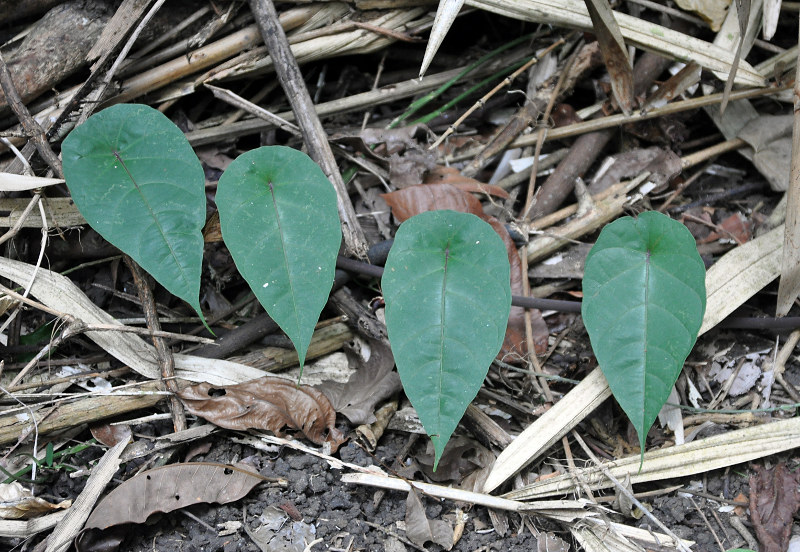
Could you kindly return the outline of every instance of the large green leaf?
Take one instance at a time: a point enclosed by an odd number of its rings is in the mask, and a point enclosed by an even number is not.
[[[469,403],[477,394],[492,361],[502,345],[509,315],[511,296],[508,258],[504,244],[492,227],[474,215],[444,210],[421,213],[409,219],[400,226],[388,257],[382,281],[387,329],[398,370],[406,393],[434,444],[436,464]]]
[[[202,166],[182,132],[166,116],[149,106],[129,104],[114,106],[95,114],[69,134],[62,146],[63,168],[72,199],[89,224],[103,237],[131,257],[169,291],[189,303],[202,318],[199,295],[203,249],[202,229],[206,216],[205,181]]]
[[[695,241],[685,226],[658,212],[645,212],[637,218],[624,217],[605,227],[587,257],[584,274],[582,315],[596,356],[613,394],[633,424],[639,436],[642,453],[647,432],[667,398],[697,337],[704,314],[706,300],[704,264],[697,251]]]
[[[302,367],[316,323],[332,289],[336,258],[342,237],[338,214],[336,192],[321,169],[304,153],[287,147],[271,146],[256,149],[241,155],[231,164],[219,180],[216,198],[223,238],[239,271],[269,314],[295,344]]]

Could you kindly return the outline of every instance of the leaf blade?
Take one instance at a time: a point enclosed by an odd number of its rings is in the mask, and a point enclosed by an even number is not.
[[[504,244],[490,226],[473,215],[448,211],[430,211],[415,216],[400,227],[387,261],[382,283],[386,305],[387,328],[398,368],[405,390],[434,444],[437,462],[469,403],[478,392],[491,362],[503,343],[510,307],[510,271]]]
[[[165,116],[147,105],[120,104],[97,113],[67,136],[62,147],[62,153],[65,176],[73,200],[89,224],[105,239],[130,256],[170,292],[190,304],[202,318],[199,297],[203,247],[202,228],[205,221],[205,198],[203,169],[182,132]]]
[[[336,257],[342,237],[334,189],[320,168],[302,152],[283,146],[261,147],[243,154],[233,161],[220,179],[216,197],[222,234],[238,269],[269,314],[294,343],[302,366],[317,321],[332,288]]]
[[[659,213],[647,212],[635,219],[625,217],[605,227],[587,258],[583,285],[584,295],[582,314],[597,359],[615,397],[637,430],[642,453],[647,431],[665,402],[695,341],[702,323],[706,300],[704,264],[700,258],[693,238],[684,226]]]

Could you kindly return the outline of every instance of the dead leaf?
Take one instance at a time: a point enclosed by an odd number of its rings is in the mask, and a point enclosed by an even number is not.
[[[752,237],[753,224],[751,220],[746,219],[742,214],[738,212],[722,220],[717,226],[722,231],[711,231],[705,238],[698,240],[698,244],[709,243],[719,240],[731,240],[740,245],[749,241]]]
[[[479,200],[470,194],[457,189],[449,184],[428,184],[409,187],[382,195],[390,207],[395,218],[400,222],[404,221],[419,213],[435,210],[450,209],[455,211],[474,214],[479,216],[483,215],[483,209]]]
[[[525,331],[524,308],[512,306],[505,336],[498,358],[507,362],[514,363],[527,357],[528,351]],[[506,246],[510,267],[511,289],[513,295],[524,295],[522,262],[516,247],[505,226],[493,217],[482,215],[483,219],[491,225],[501,238]],[[543,354],[547,349],[549,334],[549,330],[539,309],[530,309],[534,347],[537,354]]]
[[[326,396],[313,388],[275,377],[264,377],[239,384],[227,386],[216,386],[206,383],[202,383],[182,389],[178,394],[188,411],[224,428],[237,430],[260,429],[269,430],[281,438],[287,429],[300,430],[306,438],[317,444],[330,443],[333,453],[347,439],[335,426],[336,413]]]
[[[368,339],[369,356],[365,359],[360,355],[355,355],[354,363],[357,367],[355,372],[346,383],[328,381],[316,386],[330,401],[335,410],[349,419],[354,425],[372,424],[376,419],[374,414],[375,406],[400,391],[402,387],[398,374],[394,370],[394,360],[389,346],[379,340]]]
[[[392,185],[399,189],[421,184],[425,173],[436,166],[436,157],[434,153],[426,150],[412,149],[406,151],[403,155],[393,154],[389,157],[389,177]]]
[[[720,30],[722,24],[727,14],[728,8],[731,4],[731,0],[676,0],[677,5],[684,10],[695,12],[706,21],[711,29],[716,32]]]
[[[630,113],[634,106],[633,77],[632,68],[623,37],[608,0],[585,0],[585,4],[589,13],[595,34],[599,44],[611,82],[613,93],[618,105],[626,115]]]
[[[800,506],[800,493],[797,488],[798,482],[794,474],[786,467],[785,463],[781,463],[771,469],[754,465],[754,472],[750,476],[749,484],[750,488],[750,508],[751,520],[755,529],[760,544],[759,551],[764,552],[784,552],[788,547],[794,515]]]
[[[110,528],[132,523],[144,523],[151,514],[158,512],[166,513],[199,503],[213,503],[224,504],[239,500],[266,478],[244,465],[231,465],[199,462],[168,465],[139,473],[113,490],[100,501],[90,515],[85,525],[84,531],[76,540],[76,546],[79,552],[97,550],[97,541],[107,539],[103,532]],[[117,531],[112,531],[120,540],[125,537]]]
[[[72,504],[72,500],[65,500],[55,504],[46,501],[46,500],[33,496],[30,490],[23,487],[20,483],[16,481],[8,484],[0,484],[0,519],[29,519],[56,510],[69,508]]]
[[[569,544],[553,533],[549,532],[547,533],[541,533],[537,538],[537,552],[569,552],[570,548]]]
[[[406,515],[405,519],[406,529],[406,534],[410,541],[418,546],[422,547],[427,542],[433,542],[440,545],[446,550],[452,549],[453,545],[453,529],[447,522],[440,520],[428,520],[425,512],[425,508],[416,492],[413,488],[409,491],[406,503]]]
[[[387,155],[395,154],[407,149],[419,148],[419,142],[414,138],[421,125],[410,125],[412,126],[399,127],[391,129],[377,128],[366,128],[360,131],[359,136],[367,146],[374,146],[380,144],[384,144],[384,153]]]
[[[209,167],[223,171],[227,169],[229,165],[233,162],[233,158],[223,152],[216,146],[207,146],[195,148],[196,154],[201,161]]]
[[[699,64],[695,62],[690,62],[665,82],[659,86],[655,92],[647,98],[643,110],[649,110],[661,107],[680,95],[688,89],[699,82],[702,70]]]
[[[759,114],[744,125],[738,133],[738,137],[746,141],[753,149],[753,163],[758,170],[767,180],[774,191],[784,191],[788,189],[790,179],[792,152],[792,132],[794,115],[763,115]]]
[[[670,150],[657,147],[642,149],[636,149],[609,157],[603,166],[605,170],[601,169],[595,177],[589,186],[589,191],[594,195],[625,179],[634,177],[646,171],[651,173],[647,180],[655,185],[656,190],[665,186],[671,178],[681,172],[681,160],[675,153]]]
[[[91,435],[99,442],[108,447],[112,447],[121,441],[129,441],[132,435],[130,426],[126,425],[112,425],[107,423],[94,425],[90,427]]]
[[[496,458],[493,453],[475,441],[466,437],[460,436],[449,441],[446,446],[435,472],[433,468],[434,452],[430,441],[425,453],[419,454],[415,458],[417,466],[427,478],[439,483],[455,482],[459,488],[470,491],[480,492],[491,468]]]
[[[473,178],[464,176],[454,167],[448,167],[437,165],[426,174],[423,184],[449,184],[465,192],[481,193],[507,199],[510,197],[507,191],[498,186],[485,184]]]
[[[740,396],[746,393],[752,389],[762,375],[762,368],[756,363],[761,360],[759,353],[750,353],[741,362],[737,359],[730,360],[724,365],[716,361],[712,361],[712,367],[708,374],[708,378],[712,378],[722,385],[726,384],[730,378],[734,378],[727,393],[731,396]],[[738,372],[734,373],[738,368]]]

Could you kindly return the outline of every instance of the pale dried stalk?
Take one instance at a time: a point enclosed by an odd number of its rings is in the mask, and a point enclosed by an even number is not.
[[[549,130],[545,139],[547,141],[572,137],[587,133],[660,117],[702,107],[714,106],[721,102],[723,95],[719,93],[669,103],[661,107],[646,111],[634,111],[631,115],[617,114],[572,124]],[[786,86],[773,88],[737,90],[730,94],[731,101],[752,98],[775,95],[790,88]],[[519,137],[507,147],[511,148],[534,146],[537,140],[536,133]],[[473,157],[478,154],[481,148],[476,148],[447,158],[447,162],[456,162]]]
[[[783,316],[787,314],[800,293],[800,212],[800,157],[800,79],[796,78],[794,88],[794,115],[792,145],[791,172],[787,203],[784,243],[776,312],[777,316]],[[795,75],[800,75],[800,57],[798,57],[795,71]]]
[[[645,181],[650,173],[644,173],[635,179],[627,182],[619,183],[613,186],[614,189],[607,198],[596,202],[589,213],[558,228],[549,230],[547,234],[536,238],[527,245],[527,259],[531,264],[547,257],[565,245],[578,238],[599,228],[619,215],[628,201],[627,194],[636,188]]]
[[[719,74],[720,78],[725,78],[731,71],[734,60],[733,53],[721,47],[659,25],[619,12],[613,12],[621,33],[627,44],[668,57],[697,62],[698,64]],[[591,32],[593,28],[590,17],[583,1],[579,0],[467,0],[467,5],[517,19],[573,28]],[[749,64],[741,61],[734,81],[739,85],[764,86],[765,78]]]
[[[478,100],[452,124],[448,126],[445,132],[427,148],[430,150],[434,150],[449,136],[455,131],[461,123],[465,120],[474,112],[484,106],[486,101],[496,94],[501,89],[508,86],[521,74],[539,61],[543,57],[559,46],[565,43],[564,39],[560,39],[544,49],[539,56],[534,56],[527,62],[498,84]]]
[[[603,473],[604,468],[619,480],[629,476],[632,484],[684,477],[746,462],[800,447],[800,418],[789,419],[732,431],[723,434],[696,440],[687,444],[669,447],[645,453],[641,470],[639,470],[640,456],[636,455],[603,463],[601,468],[592,466],[578,470],[578,476],[585,480],[594,491],[614,486]],[[565,474],[507,493],[504,497],[514,500],[534,499],[578,491],[571,474]]]

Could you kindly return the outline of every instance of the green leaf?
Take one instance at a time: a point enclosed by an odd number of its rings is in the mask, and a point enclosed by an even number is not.
[[[201,231],[205,221],[206,208],[204,170],[182,132],[166,116],[149,106],[130,104],[113,106],[94,115],[70,133],[63,143],[62,152],[65,178],[75,204],[91,226],[106,240],[130,256],[170,292],[190,304],[202,318],[199,296],[203,249],[203,237]]]
[[[704,264],[697,251],[694,239],[685,226],[658,212],[645,212],[636,219],[624,217],[605,227],[587,257],[584,274],[582,314],[596,357],[614,396],[636,429],[643,455],[646,434],[666,400],[697,337],[703,317],[706,300]]]
[[[332,289],[336,258],[342,238],[335,190],[320,168],[304,153],[287,147],[272,146],[259,148],[243,154],[231,163],[219,181],[216,199],[219,212],[222,235],[238,269],[268,313],[294,343],[302,366],[316,323]]]
[[[510,310],[511,295],[508,256],[503,242],[491,227],[474,215],[444,210],[420,213],[400,225],[388,257],[382,281],[387,329],[398,370],[407,396],[416,410],[435,447],[435,468],[447,443],[471,400],[476,396],[492,361],[502,345]]]

